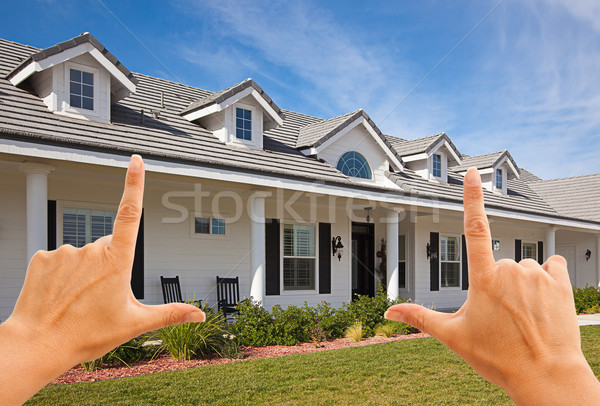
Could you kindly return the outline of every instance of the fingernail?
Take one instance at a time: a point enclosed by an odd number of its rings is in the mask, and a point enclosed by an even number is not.
[[[129,165],[129,170],[132,172],[136,172],[140,171],[143,165],[143,161],[140,155],[135,154],[131,157]]]
[[[184,323],[195,322],[201,322],[205,321],[205,313],[198,309],[191,312],[186,315],[183,320]]]
[[[467,185],[474,186],[478,186],[481,184],[481,180],[480,175],[477,169],[473,167],[470,167],[465,176],[465,182]]]

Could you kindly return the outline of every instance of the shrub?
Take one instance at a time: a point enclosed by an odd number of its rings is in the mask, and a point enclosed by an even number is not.
[[[307,342],[311,340],[309,331],[314,322],[314,318],[311,309],[306,305],[302,308],[291,305],[284,310],[278,305],[273,306],[272,313],[274,328],[273,339],[277,345],[295,345],[301,342]]]
[[[226,333],[225,322],[222,316],[209,309],[204,309],[206,316],[206,320],[201,323],[187,323],[166,327],[156,331],[156,335],[162,342],[159,350],[169,352],[173,358],[180,360],[188,360],[195,356],[209,353],[218,352],[219,349],[224,339],[223,336]]]
[[[382,336],[386,338],[390,338],[395,332],[396,326],[395,326],[388,322],[377,326],[375,329],[375,334],[378,336]]]
[[[358,295],[358,298],[347,305],[347,310],[350,314],[350,318],[356,323],[358,322],[362,323],[365,338],[375,335],[375,327],[386,322],[383,316],[385,312],[391,304],[401,303],[405,300],[399,299],[393,302],[389,301],[387,297],[387,293],[380,285],[375,297],[370,297],[366,295]]]
[[[592,286],[587,286],[587,284],[585,288],[573,288],[574,299],[576,311],[578,314],[583,313],[591,309],[595,306],[600,306],[600,290]]]
[[[362,323],[359,322],[354,324],[347,328],[346,332],[345,333],[345,337],[350,339],[355,342],[360,342],[363,336],[363,328]]]
[[[106,364],[113,364],[119,362],[123,362],[126,366],[130,363],[151,358],[155,352],[154,346],[142,346],[147,340],[147,335],[141,335],[117,347],[101,357],[91,361],[82,363],[84,370],[91,371],[101,368]]]
[[[271,314],[262,306],[260,302],[254,301],[250,298],[239,303],[236,307],[239,312],[235,317],[235,321],[232,326],[232,330],[238,341],[238,345],[251,346],[257,346],[261,347],[275,344],[274,335],[274,323]]]
[[[224,333],[223,336],[223,340],[220,345],[218,353],[222,358],[235,359],[239,359],[243,357],[242,353],[240,352],[240,348],[237,342],[236,335]]]

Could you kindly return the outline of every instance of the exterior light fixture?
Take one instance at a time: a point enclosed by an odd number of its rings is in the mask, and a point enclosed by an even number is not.
[[[591,252],[588,248],[585,253],[586,262],[587,260],[588,262],[591,257]]]
[[[370,213],[373,209],[373,207],[368,206],[370,207],[365,207],[364,209],[366,212],[366,222],[369,223],[370,223],[371,217],[371,213]]]
[[[341,238],[342,237],[338,236],[332,239],[332,250],[333,256],[337,255],[338,259],[338,261],[341,261],[342,253],[343,255],[343,250],[344,246],[341,242]]]
[[[435,261],[437,258],[437,250],[433,249],[429,243],[427,243],[426,248],[427,255],[427,259],[433,258]]]

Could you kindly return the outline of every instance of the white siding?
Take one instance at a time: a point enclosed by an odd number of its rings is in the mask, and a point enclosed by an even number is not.
[[[563,247],[570,247],[574,248],[574,257],[575,263],[569,262],[570,258],[568,258],[568,267],[571,280],[576,287],[583,288],[587,285],[592,286],[598,286],[598,277],[596,273],[598,257],[596,250],[596,241],[597,235],[588,233],[580,233],[572,231],[558,230],[556,233],[556,254],[562,254]],[[590,259],[586,261],[585,253],[588,248],[592,253]]]
[[[385,172],[389,170],[389,165],[387,157],[383,151],[367,131],[362,125],[358,125],[353,129],[319,153],[319,158],[322,158],[334,167],[337,167],[338,160],[345,152],[354,151],[358,152],[364,156],[370,166],[373,176],[373,181],[357,179],[355,181],[382,184],[388,185],[392,184],[385,175]]]
[[[0,321],[4,321],[11,314],[24,281],[27,266],[26,259],[26,218],[25,175],[17,170],[16,165],[6,165],[0,164],[0,286]]]

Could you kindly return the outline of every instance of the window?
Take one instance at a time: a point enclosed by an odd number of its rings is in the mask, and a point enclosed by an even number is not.
[[[406,239],[404,235],[399,235],[398,258],[399,264],[398,268],[399,272],[399,289],[407,289],[406,280]]]
[[[82,247],[88,243],[91,243],[106,235],[112,234],[113,226],[117,211],[113,210],[99,210],[80,208],[71,208],[65,207],[63,210],[63,244],[70,244],[76,247]]]
[[[283,251],[283,278],[284,290],[315,290],[315,285],[316,250],[315,231],[315,226],[294,225],[284,224]]]
[[[529,243],[523,242],[522,245],[522,259],[530,258],[536,260],[537,262],[537,244],[535,243]]]
[[[434,177],[441,177],[442,175],[441,155],[437,154],[434,154],[433,157],[432,173]]]
[[[70,107],[80,108],[88,110],[94,110],[94,77],[93,73],[83,71],[74,69],[70,69]]]
[[[218,235],[225,235],[225,220],[221,219],[204,217],[194,217],[194,230],[195,234]]]
[[[337,165],[337,169],[343,173],[348,176],[359,178],[370,179],[372,178],[372,173],[368,163],[364,157],[359,153],[354,151],[350,151],[343,154],[340,158]]]
[[[502,189],[503,187],[503,176],[502,169],[496,169],[496,175],[495,184],[497,189]]]
[[[251,140],[252,130],[251,132],[252,124],[252,112],[249,110],[241,108],[236,108],[236,138],[244,140]]]
[[[459,237],[443,236],[441,238],[440,250],[441,254],[440,262],[441,260],[441,287],[460,287],[460,241]]]

